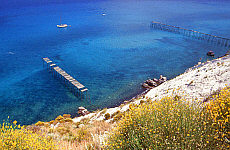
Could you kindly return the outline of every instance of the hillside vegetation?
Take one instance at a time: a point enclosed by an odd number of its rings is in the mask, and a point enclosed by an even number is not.
[[[118,123],[116,128],[113,130],[106,146],[107,149],[173,149],[223,149],[230,148],[230,126],[229,122],[230,116],[230,90],[228,86],[210,98],[210,102],[204,104],[190,103],[181,97],[177,95],[173,97],[164,97],[163,99],[156,101],[150,101],[143,103],[140,105],[135,105],[131,106],[129,111],[125,114],[122,120]]]
[[[221,91],[214,93],[207,98],[208,102],[204,103],[191,103],[178,94],[153,101],[149,99],[145,101],[141,101],[140,105],[130,103],[128,111],[122,113],[122,117],[114,123],[108,123],[105,121],[96,121],[90,122],[90,118],[84,119],[77,123],[73,122],[69,115],[58,116],[55,120],[48,122],[38,122],[34,125],[22,127],[15,122],[6,121],[0,125],[0,149],[84,149],[226,149],[230,148],[230,126],[229,122],[230,118],[230,88],[225,86]]]

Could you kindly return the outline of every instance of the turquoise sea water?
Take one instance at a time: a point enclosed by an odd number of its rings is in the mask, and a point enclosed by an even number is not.
[[[225,47],[220,47],[216,45],[202,41],[189,38],[182,35],[150,29],[150,21],[157,21],[224,37],[230,38],[230,2],[226,1],[205,1],[191,0],[185,1],[179,0],[163,1],[157,0],[86,0],[82,1],[72,0],[56,0],[42,1],[34,0],[26,1],[20,0],[16,2],[12,0],[6,1],[0,0],[1,4],[0,9],[0,102],[0,120],[6,119],[8,115],[13,120],[17,120],[23,124],[29,124],[34,123],[39,120],[46,121],[53,119],[60,114],[69,113],[75,115],[79,106],[84,106],[90,110],[94,110],[105,107],[110,107],[118,105],[124,101],[143,91],[140,84],[149,77],[153,77],[157,78],[162,74],[170,79],[181,73],[186,69],[196,64],[201,57],[203,61],[210,59],[206,55],[207,51],[212,50],[216,53],[216,57],[221,56],[229,49]],[[61,67],[65,71],[78,80],[89,89],[91,104],[76,97],[58,80],[45,70],[42,65],[42,57],[48,57]],[[71,24],[71,27],[64,29],[59,29],[55,27],[60,21],[60,15],[63,23]]]

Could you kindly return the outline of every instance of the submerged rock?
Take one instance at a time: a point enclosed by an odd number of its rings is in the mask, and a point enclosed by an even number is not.
[[[215,55],[213,51],[210,51],[206,54],[209,56],[215,57],[213,56]]]
[[[142,86],[144,88],[151,88],[147,83],[143,83]]]

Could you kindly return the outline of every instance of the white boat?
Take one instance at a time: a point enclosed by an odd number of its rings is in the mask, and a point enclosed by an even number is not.
[[[69,26],[66,24],[61,24],[56,26],[59,28],[65,28]]]
[[[61,23],[61,16],[60,16],[60,24],[59,25],[57,25],[58,28],[65,28],[68,27],[68,25],[67,24],[63,24]],[[69,26],[70,26],[70,25]]]

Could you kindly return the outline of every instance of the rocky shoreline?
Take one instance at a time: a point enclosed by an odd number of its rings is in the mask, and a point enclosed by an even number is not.
[[[85,118],[90,118],[90,121],[98,120],[104,120],[107,122],[114,122],[114,118],[110,117],[118,112],[120,113],[124,112],[128,110],[130,104],[140,104],[142,100],[143,102],[149,99],[154,100],[160,99],[166,96],[170,96],[173,94],[177,94],[182,93],[186,100],[192,101],[195,100],[198,102],[206,101],[209,96],[213,93],[226,86],[230,86],[230,56],[227,55],[222,57],[215,59],[211,61],[203,62],[205,63],[198,62],[198,64],[188,69],[182,74],[170,80],[166,81],[166,78],[161,76],[159,80],[165,81],[154,87],[149,88],[141,94],[135,97],[128,101],[126,101],[118,107],[110,108],[106,108],[100,111],[87,114],[87,115],[74,118],[73,121],[78,122]]]
[[[111,108],[106,108],[92,112],[87,111],[87,109],[83,107],[79,107],[78,111],[79,117],[71,118],[69,114],[60,115],[56,119],[49,122],[40,122],[40,121],[33,125],[26,127],[36,131],[38,129],[46,131],[50,136],[55,137],[60,140],[65,138],[65,136],[60,136],[59,132],[60,133],[66,133],[72,130],[78,132],[88,129],[89,131],[93,128],[95,133],[90,135],[94,138],[93,142],[99,145],[103,145],[106,140],[108,135],[112,129],[121,118],[125,112],[129,110],[131,105],[137,105],[141,104],[145,102],[154,101],[158,100],[166,96],[176,96],[178,97],[183,96],[183,100],[187,100],[192,102],[201,103],[205,101],[211,100],[211,96],[223,88],[230,85],[230,55],[222,57],[204,63],[198,62],[198,64],[188,69],[182,74],[170,80],[163,82],[156,87],[152,87],[147,89],[141,94],[135,97],[128,101],[124,101],[124,103],[117,107]],[[163,79],[162,75],[159,79]],[[155,82],[157,80],[151,79]],[[96,131],[101,131],[99,132],[95,132]]]

